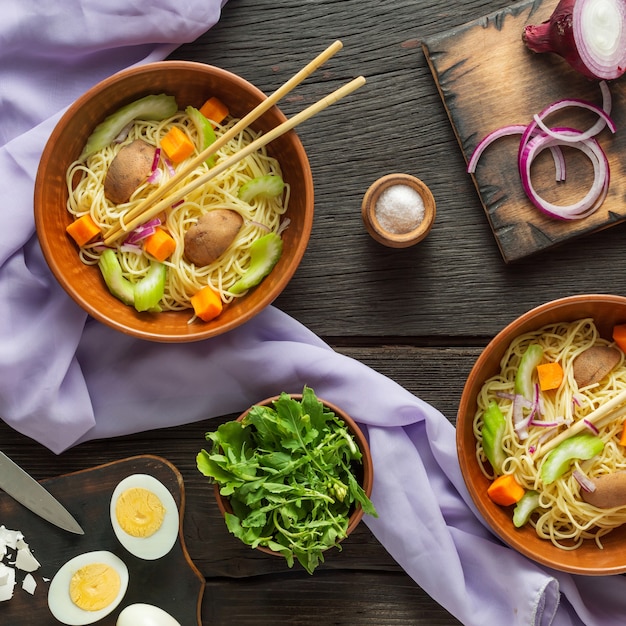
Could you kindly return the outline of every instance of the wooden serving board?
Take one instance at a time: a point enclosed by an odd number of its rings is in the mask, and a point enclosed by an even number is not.
[[[75,517],[85,532],[82,537],[60,529],[40,518],[4,493],[0,491],[0,523],[9,529],[21,531],[41,566],[33,575],[38,583],[33,596],[21,588],[22,573],[18,572],[18,580],[12,600],[0,603],[0,623],[15,626],[31,625],[50,626],[60,624],[49,611],[47,600],[49,582],[62,564],[79,554],[96,550],[107,550],[115,554],[126,563],[129,573],[129,586],[123,601],[109,616],[97,622],[98,626],[114,626],[120,611],[130,604],[141,602],[156,605],[169,613],[183,625],[200,624],[200,605],[205,584],[204,579],[190,560],[184,543],[182,525],[184,502],[184,487],[182,477],[176,468],[166,460],[156,456],[142,455],[95,467],[90,469],[41,482]],[[117,541],[110,522],[109,508],[112,491],[122,479],[134,473],[150,474],[159,480],[170,490],[178,507],[181,521],[178,540],[171,551],[159,560],[145,561],[132,556]]]
[[[527,0],[449,31],[425,40],[422,46],[465,159],[469,159],[478,142],[491,131],[508,124],[528,124],[534,115],[553,102],[565,98],[577,98],[601,104],[601,93],[597,84],[579,75],[561,58],[553,54],[534,54],[524,46],[521,36],[525,25],[541,23],[549,18],[557,4],[557,0]],[[611,171],[609,194],[601,208],[589,217],[574,221],[559,220],[542,214],[528,200],[521,186],[517,165],[518,135],[497,140],[483,153],[473,179],[489,222],[505,262],[511,262],[616,224],[626,220],[626,179],[624,175],[626,151],[626,79],[621,79],[611,84],[613,107],[611,115],[618,127],[615,136],[606,128],[597,138],[608,158]],[[535,188],[553,204],[568,204],[584,196],[592,183],[592,168],[588,160],[577,151],[567,149],[567,180],[563,183],[555,183],[554,168],[547,151],[537,159],[532,178]],[[570,108],[564,115],[556,114],[548,119],[549,125],[569,125],[584,130],[595,121],[593,116],[573,112]]]

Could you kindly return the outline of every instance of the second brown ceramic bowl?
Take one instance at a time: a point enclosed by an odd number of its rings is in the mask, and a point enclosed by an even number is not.
[[[534,561],[558,570],[585,575],[606,575],[626,572],[626,525],[618,528],[602,538],[603,549],[599,549],[593,540],[585,540],[582,546],[573,550],[564,550],[556,547],[550,541],[539,538],[532,527],[515,528],[512,522],[510,509],[494,504],[487,495],[488,480],[480,470],[475,452],[476,442],[472,426],[477,407],[477,396],[485,381],[499,371],[501,359],[513,339],[526,332],[537,330],[550,323],[573,321],[589,317],[593,318],[602,337],[610,341],[614,324],[626,323],[626,297],[612,295],[595,294],[572,296],[549,302],[531,310],[509,324],[487,345],[470,372],[461,397],[456,426],[458,456],[463,477],[474,503],[493,531],[507,544]]]
[[[371,496],[373,485],[373,463],[368,442],[363,432],[352,418],[344,411],[335,405],[319,397],[319,401],[345,423],[349,431],[353,436],[362,454],[362,467],[360,472],[355,475],[368,498]],[[220,484],[214,483],[214,492],[219,509],[223,515],[228,512],[232,515],[233,511],[228,499],[220,494]],[[363,510],[360,505],[354,509],[349,518],[346,537],[350,535],[359,524],[364,514]],[[260,545],[257,549],[267,554],[283,557],[280,553]],[[280,396],[274,396],[257,403],[258,406],[269,406]],[[250,407],[236,419],[240,422],[249,413],[252,407]],[[290,394],[291,398],[301,400],[302,394]]]
[[[259,286],[227,306],[217,318],[208,322],[197,320],[188,325],[192,312],[139,313],[110,294],[97,267],[83,265],[79,260],[77,248],[65,231],[72,218],[67,210],[66,170],[81,152],[89,135],[97,124],[124,105],[149,94],[167,93],[176,97],[180,109],[188,105],[199,107],[209,96],[216,96],[225,102],[234,117],[243,117],[267,97],[262,92],[243,78],[224,70],[200,63],[180,61],[164,61],[131,68],[116,74],[95,85],[69,107],[54,129],[42,154],[35,184],[34,208],[37,233],[46,260],[55,277],[70,296],[94,318],[121,332],[144,339],[163,342],[188,342],[212,337],[233,329],[257,314],[280,294],[295,272],[307,247],[312,227],[314,199],[312,175],[306,153],[294,130],[286,133],[269,144],[266,150],[280,162],[284,179],[291,187],[290,202],[286,216],[291,220],[283,235],[283,254],[275,267]],[[268,132],[287,119],[275,105],[251,126],[257,131]]]

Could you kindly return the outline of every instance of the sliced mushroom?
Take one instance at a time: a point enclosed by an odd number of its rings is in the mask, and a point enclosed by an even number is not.
[[[593,346],[578,355],[575,359],[573,365],[573,374],[579,388],[584,387],[599,382],[617,365],[620,360],[620,353],[617,349],[607,346]]]
[[[121,148],[110,165],[104,183],[104,191],[106,198],[115,204],[120,204],[128,201],[132,194],[137,188],[150,175],[155,153],[155,148],[142,140],[137,139],[128,145]]]
[[[597,507],[603,509],[626,505],[626,471],[619,471],[591,479],[596,487],[594,491],[587,491],[581,490],[581,496],[584,501]]]
[[[189,228],[184,237],[184,247],[185,257],[191,262],[198,266],[208,265],[216,260],[225,252],[235,239],[243,223],[243,219],[240,214],[235,211],[227,209],[214,209],[203,215],[196,224]]]

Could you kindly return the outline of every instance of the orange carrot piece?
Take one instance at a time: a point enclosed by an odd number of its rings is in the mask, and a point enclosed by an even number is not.
[[[612,335],[613,339],[617,345],[622,351],[626,352],[626,324],[621,324],[614,326]]]
[[[624,422],[621,435],[619,442],[619,444],[626,447],[626,422]]]
[[[537,366],[537,371],[540,389],[543,391],[557,389],[561,384],[564,377],[564,373],[561,365],[557,362],[549,362]]]
[[[195,148],[194,144],[186,134],[186,133],[176,126],[174,126],[162,138],[160,142],[161,147],[173,163],[178,163],[189,157],[193,153]]]
[[[492,501],[499,505],[506,506],[516,503],[521,499],[525,492],[524,488],[519,484],[513,475],[509,474],[505,474],[500,476],[493,481],[487,490],[488,494]]]
[[[176,242],[172,236],[162,228],[157,228],[154,233],[145,238],[143,246],[145,252],[149,254],[158,261],[162,262],[170,256],[176,248]]]
[[[206,286],[191,297],[191,303],[197,316],[206,322],[218,316],[222,312],[223,304],[220,295],[209,286]]]
[[[229,109],[227,107],[222,101],[215,97],[211,97],[205,102],[199,110],[201,114],[212,122],[214,127],[225,119],[229,113]]]
[[[77,219],[66,227],[66,232],[72,237],[79,247],[81,247],[87,243],[101,232],[100,228],[91,217],[88,213]]]

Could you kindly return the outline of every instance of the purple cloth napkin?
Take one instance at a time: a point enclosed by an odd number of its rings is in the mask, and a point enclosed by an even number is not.
[[[194,39],[217,22],[225,0],[154,0],[148,4],[116,0],[7,0],[0,23],[0,181],[3,192],[4,227],[0,230],[0,414],[11,426],[58,453],[82,441],[185,423],[239,411],[262,398],[284,391],[298,392],[307,383],[321,396],[342,406],[363,426],[369,436],[375,468],[373,499],[380,518],[364,518],[369,528],[405,570],[425,590],[467,626],[558,626],[622,624],[626,610],[626,581],[623,576],[588,578],[546,570],[500,543],[483,524],[466,491],[456,458],[454,429],[443,415],[387,378],[360,363],[335,352],[302,325],[272,306],[242,327],[215,339],[188,345],[155,344],[132,339],[89,319],[66,295],[49,272],[35,237],[32,204],[34,178],[41,151],[62,110],[93,83],[130,65],[163,59],[177,45]]]

